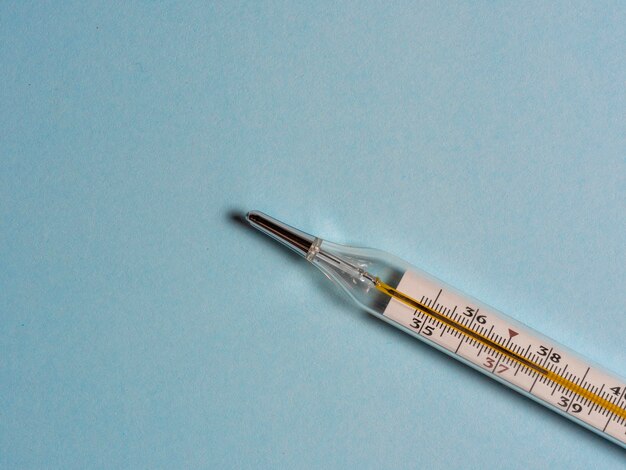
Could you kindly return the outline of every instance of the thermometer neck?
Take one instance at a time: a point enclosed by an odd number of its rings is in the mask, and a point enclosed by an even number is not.
[[[250,211],[246,217],[249,223],[255,228],[299,254],[314,264],[322,263],[342,273],[359,281],[368,281],[373,287],[376,282],[376,278],[372,275],[340,255],[329,251],[322,248],[323,240],[290,226],[259,211]],[[324,267],[319,267],[324,271]]]

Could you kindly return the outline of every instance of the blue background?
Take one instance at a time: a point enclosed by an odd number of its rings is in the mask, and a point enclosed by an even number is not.
[[[378,2],[231,3],[108,2],[2,3],[0,7],[0,291],[0,465],[4,468],[499,468],[624,468],[625,451],[356,309],[307,264],[236,221],[234,215],[256,208],[330,240],[387,249],[624,375],[626,371],[625,316],[626,87],[626,8],[623,2],[479,2]]]

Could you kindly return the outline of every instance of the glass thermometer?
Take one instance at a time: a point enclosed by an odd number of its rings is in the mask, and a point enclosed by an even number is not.
[[[480,302],[400,259],[380,250],[350,247],[329,242],[305,233],[257,211],[247,213],[247,219],[251,225],[300,254],[317,267],[331,280],[343,288],[353,300],[368,312],[572,420],[588,428],[626,449],[626,380],[493,308]]]

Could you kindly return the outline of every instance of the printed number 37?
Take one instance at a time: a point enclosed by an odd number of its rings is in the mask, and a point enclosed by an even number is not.
[[[483,363],[483,366],[489,369],[493,368],[495,364],[495,360],[491,357],[486,357],[485,363]],[[497,368],[496,372],[500,374],[508,370],[510,368],[503,364],[499,364]]]

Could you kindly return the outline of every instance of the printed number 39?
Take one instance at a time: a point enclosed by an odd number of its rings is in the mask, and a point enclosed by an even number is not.
[[[569,398],[565,396],[561,396],[558,405],[562,407],[567,408],[570,402],[570,398]],[[573,403],[571,406],[571,411],[574,413],[578,413],[582,411],[582,407],[581,405],[577,403]]]

